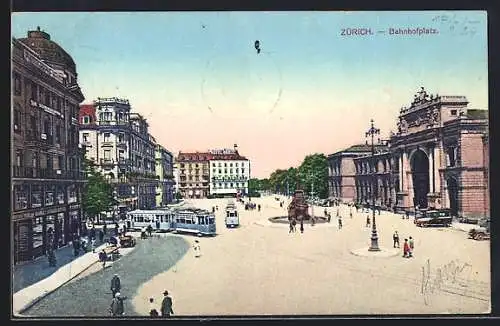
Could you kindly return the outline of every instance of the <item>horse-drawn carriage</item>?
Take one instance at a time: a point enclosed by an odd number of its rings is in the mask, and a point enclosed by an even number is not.
[[[252,202],[249,202],[245,204],[245,210],[254,210],[256,208],[256,204]]]

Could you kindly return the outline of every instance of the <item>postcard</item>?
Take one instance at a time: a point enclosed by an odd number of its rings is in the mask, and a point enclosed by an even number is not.
[[[155,318],[296,317],[374,315],[487,314],[491,311],[487,12],[483,11],[216,11],[206,12],[16,12],[12,14],[11,62],[12,66],[11,144],[12,318]]]

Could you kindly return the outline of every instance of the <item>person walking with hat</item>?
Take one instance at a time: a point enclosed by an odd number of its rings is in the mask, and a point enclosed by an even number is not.
[[[114,298],[117,292],[118,293],[121,289],[121,281],[118,275],[119,274],[114,274],[114,275],[111,281],[111,286],[110,288],[112,292],[113,296]]]
[[[163,294],[164,294],[164,298],[162,302],[161,309],[161,316],[165,318],[171,317],[169,316],[174,313],[172,308],[173,304],[172,299],[168,294],[169,294],[167,290],[165,290]]]
[[[395,231],[393,235],[393,248],[396,248],[396,244],[398,249],[399,248],[400,248],[399,240],[399,236],[397,231]]]
[[[193,246],[193,248],[195,252],[195,257],[198,258],[199,258],[201,254],[200,250],[201,250],[199,243],[198,239],[197,241],[196,239],[195,242]]]

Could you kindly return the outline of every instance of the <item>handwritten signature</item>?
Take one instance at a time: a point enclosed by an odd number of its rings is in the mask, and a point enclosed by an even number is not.
[[[437,15],[432,18],[432,22],[440,23],[443,25],[448,25],[450,32],[457,33],[461,35],[475,35],[477,31],[476,30],[475,26],[481,22],[478,20],[472,20],[465,16],[461,18],[457,17],[456,14],[443,14],[441,15]]]
[[[456,294],[465,295],[467,290],[468,284],[472,270],[472,265],[467,263],[462,263],[458,260],[454,260],[436,269],[433,278],[431,275],[431,266],[429,258],[426,263],[422,268],[422,277],[421,294],[423,295],[425,304],[429,304],[431,295],[438,291],[450,292],[449,289],[450,285],[458,285],[463,288],[463,293],[451,292]]]

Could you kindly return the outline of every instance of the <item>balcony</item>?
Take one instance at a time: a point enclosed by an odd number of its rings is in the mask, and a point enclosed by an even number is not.
[[[100,165],[105,166],[113,166],[115,165],[115,161],[113,159],[105,158],[101,158],[100,161]]]
[[[41,168],[29,167],[13,166],[13,178],[28,178],[51,179],[63,179],[80,180],[85,179],[85,171],[70,170],[66,171],[64,170]]]

